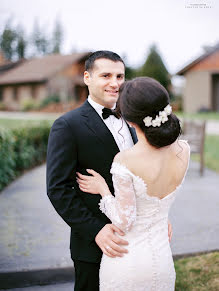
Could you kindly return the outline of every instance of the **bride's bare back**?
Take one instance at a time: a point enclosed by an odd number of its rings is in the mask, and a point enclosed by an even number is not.
[[[169,146],[158,149],[154,148],[148,144],[141,144],[137,143],[135,146],[130,149],[120,153],[115,157],[115,161],[120,163],[127,167],[135,176],[139,176],[144,181],[147,186],[147,193],[148,195],[157,197],[161,199],[174,191],[181,183],[185,175],[188,166],[189,160],[189,148],[188,143],[182,140],[178,140]]]

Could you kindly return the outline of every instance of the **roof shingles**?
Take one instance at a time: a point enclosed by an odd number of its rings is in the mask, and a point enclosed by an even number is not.
[[[89,53],[75,53],[73,54],[64,56],[59,54],[55,55],[51,55],[45,56],[41,58],[31,59],[24,62],[15,68],[8,71],[0,76],[0,85],[15,84],[22,83],[41,82],[45,81],[56,73],[62,70],[66,67],[77,62],[86,57]]]

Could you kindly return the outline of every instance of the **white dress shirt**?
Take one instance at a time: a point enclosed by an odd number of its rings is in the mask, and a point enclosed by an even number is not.
[[[128,126],[122,117],[118,119],[114,115],[110,115],[107,119],[103,119],[102,114],[102,109],[105,107],[97,103],[89,96],[88,97],[88,101],[93,108],[94,108],[101,118],[108,128],[112,134],[117,145],[120,151],[130,148],[134,145]],[[114,109],[116,105],[112,108],[113,109]]]

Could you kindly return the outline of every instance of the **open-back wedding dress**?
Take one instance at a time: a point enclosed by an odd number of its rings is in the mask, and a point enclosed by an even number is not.
[[[166,291],[173,291],[175,284],[175,271],[168,236],[168,213],[171,206],[183,181],[174,191],[166,196],[162,199],[147,195],[147,186],[141,178],[135,175],[124,165],[117,162],[113,162],[111,170],[115,192],[115,197],[111,195],[104,196],[100,202],[100,210],[107,215],[112,222],[114,224],[127,233],[122,238],[130,242],[127,247],[128,253],[121,257],[111,258],[105,255],[102,258],[100,270],[100,291]]]

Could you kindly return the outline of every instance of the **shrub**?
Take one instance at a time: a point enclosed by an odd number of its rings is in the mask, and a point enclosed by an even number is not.
[[[0,102],[0,110],[6,110],[6,105],[2,102]]]
[[[5,130],[1,129],[0,132],[0,190],[5,186],[13,179],[15,178],[15,170],[16,166],[15,163],[14,142],[14,138],[12,134]]]
[[[183,103],[182,96],[180,95],[175,95],[173,99],[171,101],[171,105],[173,109],[173,111],[182,111],[183,107]]]
[[[48,105],[52,103],[60,103],[61,101],[60,97],[57,95],[52,95],[42,100],[40,104],[40,108],[46,107]]]
[[[20,110],[23,111],[27,111],[31,110],[38,109],[40,104],[36,100],[30,99],[23,99],[22,101],[21,99],[20,106]]]
[[[47,144],[50,127],[49,123],[45,122],[35,126],[29,126],[8,130],[4,129],[0,129],[0,190],[4,187],[24,170],[30,168],[39,164],[45,160],[46,156]]]

